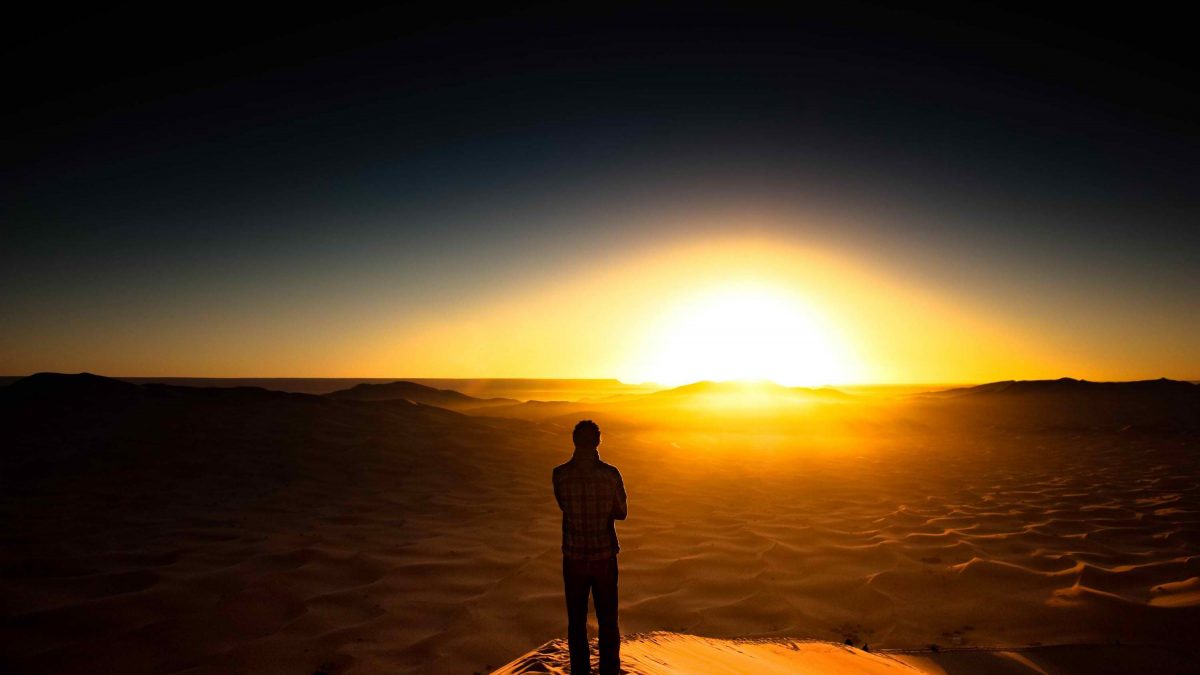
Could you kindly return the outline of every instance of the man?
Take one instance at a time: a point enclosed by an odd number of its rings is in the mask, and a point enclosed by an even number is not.
[[[614,522],[627,517],[626,495],[620,473],[616,468],[599,460],[600,429],[592,420],[583,420],[576,425],[573,432],[574,452],[572,460],[553,469],[553,482],[556,499],[563,513],[562,528],[563,573],[568,619],[568,641],[572,675],[590,674],[590,654],[586,628],[589,593],[593,596],[599,629],[599,665],[601,675],[616,675],[619,671],[620,634],[618,625],[617,554],[619,549]]]

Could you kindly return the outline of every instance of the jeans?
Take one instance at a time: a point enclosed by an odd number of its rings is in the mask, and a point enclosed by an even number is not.
[[[619,671],[620,634],[618,624],[618,574],[617,561],[615,557],[601,560],[575,560],[563,558],[563,571],[568,620],[568,642],[572,675],[590,674],[591,670],[589,645],[587,634],[587,621],[589,592],[593,595],[599,631],[599,675],[616,675]]]

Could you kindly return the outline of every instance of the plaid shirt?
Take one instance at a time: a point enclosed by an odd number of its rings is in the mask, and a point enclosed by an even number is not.
[[[626,495],[620,473],[616,468],[599,460],[598,454],[578,451],[570,461],[555,468],[553,472],[554,492],[562,513],[562,551],[565,558],[581,560],[600,560],[615,557],[619,550],[614,520],[625,520],[627,512]]]

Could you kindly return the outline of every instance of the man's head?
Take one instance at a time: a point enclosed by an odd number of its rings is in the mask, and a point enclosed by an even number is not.
[[[574,427],[573,436],[573,441],[576,449],[582,449],[595,450],[599,445],[601,436],[599,426],[591,420],[582,420]]]

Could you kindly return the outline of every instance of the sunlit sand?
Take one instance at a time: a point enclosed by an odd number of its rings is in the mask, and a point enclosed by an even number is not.
[[[665,632],[628,635],[623,644],[622,668],[630,675],[674,675],[678,673],[707,673],[715,675],[805,673],[810,675],[859,674],[935,675],[1040,675],[1053,672],[1121,673],[1126,672],[1186,672],[1194,663],[1177,651],[1166,648],[1104,645],[1052,647],[996,648],[953,648],[934,651],[899,650],[867,651],[850,646],[785,638],[756,638],[724,639]],[[564,641],[556,639],[496,670],[494,675],[518,675],[524,673],[569,673]]]

